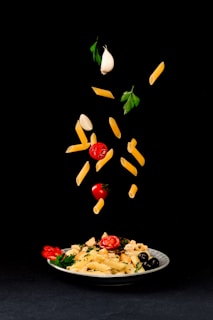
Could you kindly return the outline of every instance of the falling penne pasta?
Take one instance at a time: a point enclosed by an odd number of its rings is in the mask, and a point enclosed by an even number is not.
[[[95,133],[93,132],[90,137],[90,142],[92,146],[94,144],[97,143],[97,138]]]
[[[104,158],[101,159],[96,162],[96,172],[98,172],[108,161],[112,158],[114,151],[112,147],[110,150],[108,150]]]
[[[82,144],[78,144],[72,145],[67,148],[65,152],[68,153],[76,152],[85,150],[89,148],[91,144],[88,142],[89,143]]]
[[[132,153],[132,149],[136,147],[137,143],[137,140],[134,138],[132,138],[130,142],[127,143],[127,151],[130,153]]]
[[[145,164],[145,159],[144,157],[135,146],[132,146],[134,145],[130,142],[128,142],[127,145],[127,150],[130,154],[131,153],[141,166],[144,166]]]
[[[87,174],[90,168],[90,164],[89,161],[86,161],[84,165],[78,174],[76,178],[76,182],[77,186],[81,186],[80,185]]]
[[[120,128],[119,128],[117,123],[115,119],[113,117],[109,117],[109,123],[112,130],[115,136],[119,139],[121,138],[121,133]]]
[[[165,68],[165,64],[163,60],[156,68],[150,76],[149,79],[149,84],[151,85],[155,84],[154,83],[164,70]]]
[[[96,95],[97,95],[113,99],[115,99],[115,98],[111,92],[111,91],[103,89],[102,89],[95,87],[92,86],[92,88]]]
[[[121,157],[120,160],[122,166],[131,173],[135,176],[137,176],[137,168],[133,165],[127,160],[123,157]]]
[[[129,190],[128,194],[130,198],[134,198],[136,194],[136,193],[138,190],[138,188],[136,184],[132,184]]]
[[[95,206],[93,208],[93,212],[96,214],[98,214],[101,210],[103,208],[104,204],[105,203],[103,198],[100,198],[97,202]]]
[[[141,166],[144,166],[145,164],[145,159],[143,155],[139,152],[137,148],[133,148],[131,153]]]
[[[88,140],[83,128],[81,127],[80,122],[78,119],[75,127],[75,130],[82,144],[86,144],[88,141]]]

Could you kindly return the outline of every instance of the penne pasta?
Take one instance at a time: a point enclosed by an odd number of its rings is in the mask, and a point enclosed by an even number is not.
[[[93,207],[93,211],[95,214],[99,214],[104,205],[104,203],[105,203],[103,198],[100,198],[97,202],[95,206]]]
[[[128,161],[123,157],[120,158],[121,164],[122,166],[131,173],[135,176],[137,176],[137,168]]]
[[[143,155],[139,152],[137,148],[133,146],[131,142],[128,142],[127,147],[128,152],[131,153],[141,166],[144,166],[145,162],[145,159]]]
[[[98,172],[108,161],[112,158],[114,151],[112,147],[110,150],[108,150],[104,158],[97,161],[96,164],[96,172]]]
[[[165,68],[165,63],[162,61],[153,72],[150,76],[149,79],[149,84],[151,85],[155,84],[154,83],[164,70]]]
[[[115,98],[111,92],[111,91],[103,89],[102,89],[95,87],[92,86],[92,88],[96,95],[97,95],[113,99],[115,99]]]
[[[95,133],[92,133],[90,137],[90,142],[92,146],[94,144],[97,143],[97,138]]]
[[[136,184],[132,184],[129,190],[128,194],[130,198],[134,198],[136,194],[136,193],[138,190],[138,188]]]
[[[137,143],[137,140],[134,138],[133,137],[129,143],[128,141],[127,148],[128,152],[131,153],[132,152],[132,148],[136,147]]]
[[[143,155],[139,152],[137,148],[133,148],[131,153],[141,166],[144,166],[145,164],[145,159]]]
[[[81,144],[77,144],[69,146],[66,150],[65,153],[69,153],[81,151],[85,150],[89,148],[91,144],[88,142],[89,143]]]
[[[119,139],[121,138],[121,133],[120,128],[119,128],[117,123],[115,119],[113,117],[109,117],[109,123],[112,130],[115,136]]]
[[[80,122],[78,119],[75,127],[75,130],[82,144],[86,144],[88,141],[87,137],[83,129],[80,124]]]
[[[90,164],[89,161],[86,161],[84,165],[77,176],[76,179],[77,186],[79,186],[80,185],[87,174],[90,168]]]
[[[95,275],[96,274],[107,276],[116,275],[123,275],[139,273],[143,273],[146,271],[143,266],[142,261],[140,261],[139,254],[145,253],[148,260],[153,257],[150,252],[148,246],[142,243],[135,242],[137,240],[126,239],[124,246],[121,246],[114,250],[107,249],[106,247],[100,247],[100,241],[94,237],[93,237],[81,245],[77,244],[73,244],[66,252],[66,256],[74,256],[74,260],[71,261],[70,264],[65,267],[65,269],[76,273],[78,272],[83,273],[86,275],[91,274]],[[101,238],[106,237],[110,241],[110,237],[105,231]],[[159,262],[157,259],[156,264],[153,268],[159,266]]]

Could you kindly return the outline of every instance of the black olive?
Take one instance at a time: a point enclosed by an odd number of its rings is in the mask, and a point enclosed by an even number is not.
[[[147,261],[145,261],[143,262],[143,266],[145,270],[149,270],[159,267],[159,260],[157,258],[153,257],[151,258]]]
[[[138,255],[138,257],[142,263],[143,262],[148,261],[148,254],[145,252],[140,252]]]

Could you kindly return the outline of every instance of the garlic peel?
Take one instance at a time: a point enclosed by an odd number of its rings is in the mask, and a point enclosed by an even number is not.
[[[104,51],[102,55],[101,65],[100,68],[101,74],[105,75],[109,72],[114,68],[114,59],[112,55],[109,51],[106,45],[104,47],[103,45]]]

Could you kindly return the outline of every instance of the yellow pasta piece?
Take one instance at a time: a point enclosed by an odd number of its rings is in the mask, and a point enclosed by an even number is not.
[[[86,144],[88,141],[87,137],[83,129],[80,124],[80,122],[78,119],[75,127],[75,130],[82,144]]]
[[[165,67],[165,63],[162,61],[153,72],[150,76],[149,79],[149,84],[151,85],[155,84],[154,83],[163,71],[164,71]]]
[[[110,266],[105,265],[104,263],[100,263],[96,261],[92,261],[88,263],[87,266],[87,270],[93,270],[98,271],[102,273],[106,273],[111,270]]]
[[[84,165],[77,176],[76,179],[77,186],[79,186],[80,185],[87,174],[90,168],[90,164],[89,161],[86,161]]]
[[[125,270],[126,265],[127,264],[123,262],[118,260],[114,260],[109,258],[107,258],[104,260],[104,264],[108,266],[116,273],[119,271],[123,270],[124,268]]]
[[[108,161],[112,158],[114,151],[112,147],[109,151],[108,149],[108,151],[103,159],[98,160],[96,163],[96,172],[98,172]]]
[[[95,133],[92,133],[90,137],[90,142],[92,146],[94,144],[97,143],[97,138]]]
[[[122,166],[131,173],[135,176],[137,176],[137,168],[133,165],[127,160],[123,157],[120,158],[121,164]]]
[[[93,207],[93,211],[95,214],[99,214],[99,213],[103,207],[105,202],[104,203],[104,199],[102,198],[100,198],[97,202],[95,206]]]
[[[132,152],[132,148],[136,147],[137,143],[137,140],[134,138],[133,137],[129,143],[128,141],[127,148],[128,152],[131,153]]]
[[[121,133],[120,128],[119,128],[117,123],[115,119],[113,117],[109,117],[109,123],[112,130],[115,136],[119,139],[121,138]]]
[[[66,153],[69,153],[81,151],[85,150],[89,148],[91,144],[88,142],[89,143],[81,144],[77,144],[69,146],[66,150]]]
[[[143,166],[145,165],[145,159],[143,155],[139,152],[137,148],[133,147],[132,149],[131,147],[131,152],[130,152],[142,167]]]
[[[111,92],[111,91],[103,89],[102,89],[95,87],[92,86],[92,88],[96,95],[97,95],[113,99],[115,99],[115,98]]]
[[[136,184],[132,184],[129,190],[128,194],[130,198],[134,198],[136,194],[136,193],[138,190],[138,188]]]

